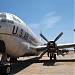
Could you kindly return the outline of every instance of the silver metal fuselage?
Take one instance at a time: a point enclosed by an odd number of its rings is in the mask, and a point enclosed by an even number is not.
[[[7,17],[7,18],[1,18],[0,19],[0,27],[1,25],[0,30],[0,40],[3,40],[5,44],[7,53],[12,57],[18,57],[22,56],[26,54],[38,54],[38,53],[34,48],[39,45],[41,45],[41,42],[37,37],[30,29],[23,21],[16,16],[14,15],[14,17],[18,19],[19,21],[20,19],[20,22],[14,21],[12,17],[12,16],[13,14],[10,14],[6,13]],[[11,18],[8,18],[9,15],[10,17],[11,15]]]

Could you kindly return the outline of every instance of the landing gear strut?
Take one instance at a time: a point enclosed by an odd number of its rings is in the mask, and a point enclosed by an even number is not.
[[[16,62],[17,60],[17,58],[10,58],[10,62]]]
[[[56,60],[56,54],[54,54],[54,60]]]
[[[52,60],[52,54],[50,54],[50,60]]]

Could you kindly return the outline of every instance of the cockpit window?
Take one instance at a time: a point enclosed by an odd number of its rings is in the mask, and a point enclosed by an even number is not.
[[[13,17],[14,21],[19,22],[20,23],[19,19],[17,19],[14,15]]]
[[[2,17],[1,22],[6,22],[7,21],[4,17],[3,19]]]
[[[5,14],[0,14],[0,18],[6,18],[6,14],[4,13]]]
[[[7,22],[13,24],[14,24],[14,21],[12,20],[8,20],[4,18],[3,19],[2,17],[1,22]]]
[[[14,21],[10,20],[7,20],[8,23],[10,23],[14,24]]]

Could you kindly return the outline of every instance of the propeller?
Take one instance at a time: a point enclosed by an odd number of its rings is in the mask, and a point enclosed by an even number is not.
[[[42,56],[49,50],[47,49],[40,55],[39,59],[43,57]]]
[[[62,32],[55,38],[54,42],[56,42],[63,34],[63,32]]]
[[[55,38],[54,42],[56,42],[63,34],[63,32],[62,32]],[[49,42],[46,37],[42,34],[39,35],[46,41]]]
[[[49,42],[46,37],[42,34],[39,35],[46,41]]]

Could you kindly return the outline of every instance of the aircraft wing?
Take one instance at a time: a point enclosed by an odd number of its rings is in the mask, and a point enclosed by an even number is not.
[[[40,51],[44,51],[47,47],[47,45],[43,45],[41,46],[37,46],[35,49],[39,52]]]
[[[75,48],[75,43],[67,43],[65,44],[57,44],[57,46],[59,49],[68,48]]]
[[[75,43],[68,43],[64,44],[57,44],[58,49],[69,48],[75,48]],[[47,45],[43,45],[41,46],[37,46],[36,49],[38,51],[44,51],[47,47]]]

